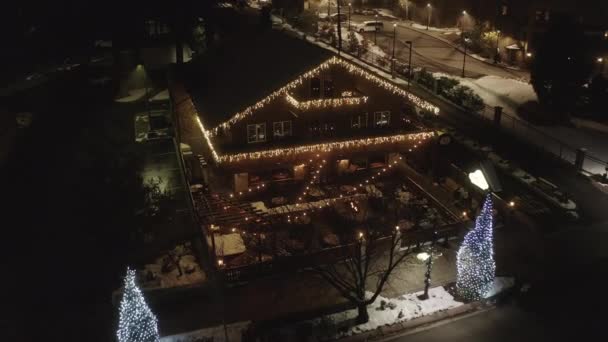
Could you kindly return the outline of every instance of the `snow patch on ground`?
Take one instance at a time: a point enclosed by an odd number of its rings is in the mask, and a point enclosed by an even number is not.
[[[121,98],[116,99],[115,101],[121,103],[126,103],[138,101],[146,95],[146,89],[144,88],[139,88],[135,89],[129,90],[129,95]]]
[[[459,33],[460,29],[455,27],[451,28],[440,28],[429,26],[429,31],[439,32],[446,33]],[[428,26],[416,23],[412,23],[411,27],[421,30],[426,30]]]
[[[382,326],[410,320],[463,305],[463,303],[454,300],[453,296],[446,291],[442,286],[429,289],[429,299],[425,300],[417,299],[423,292],[408,294],[395,298],[390,299],[380,296],[372,304],[368,306],[369,320],[367,323],[354,326],[341,336],[347,336],[375,329]],[[357,310],[354,309],[326,316],[313,322],[318,324],[323,320],[328,320],[335,324],[354,319],[357,315]],[[382,310],[381,304],[383,301],[387,303]],[[372,292],[367,292],[366,296],[372,296]],[[394,307],[390,309],[388,302]],[[398,316],[402,313],[401,317]]]
[[[516,80],[495,76],[486,76],[476,79],[466,78],[462,78],[442,73],[434,73],[433,76],[437,78],[442,76],[452,78],[458,80],[461,84],[469,87],[483,99],[484,103],[490,107],[499,106],[503,107],[504,111],[512,115],[517,112],[517,108],[528,101],[538,101],[537,96],[531,84]]]
[[[394,14],[392,10],[381,8],[377,8],[375,9],[378,13],[378,15],[394,19],[399,19]]]
[[[242,339],[242,335],[249,325],[250,325],[251,321],[245,321],[227,324],[225,330],[223,325],[202,329],[186,333],[168,336],[160,338],[160,342],[192,342],[205,341],[222,342],[226,341],[235,342],[240,342]]]
[[[168,89],[165,89],[155,95],[149,99],[150,102],[159,101],[167,101],[169,98],[169,94]]]

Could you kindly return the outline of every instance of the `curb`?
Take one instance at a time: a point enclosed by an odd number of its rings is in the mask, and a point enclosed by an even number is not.
[[[419,329],[429,328],[438,323],[445,320],[463,318],[469,315],[479,313],[494,308],[494,306],[484,307],[483,302],[474,302],[436,313],[411,320],[397,323],[387,326],[382,326],[377,329],[338,339],[335,341],[348,342],[355,342],[373,340],[382,340],[402,334],[412,333]]]

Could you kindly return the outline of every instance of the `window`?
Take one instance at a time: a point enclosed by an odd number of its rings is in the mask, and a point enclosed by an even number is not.
[[[390,121],[390,111],[381,111],[379,112],[375,112],[374,115],[374,125],[377,127],[385,127],[389,125]]]
[[[323,81],[324,89],[324,97],[327,98],[332,98],[334,94],[334,88],[333,81],[328,79],[327,79]]]
[[[291,121],[282,121],[278,122],[274,122],[273,125],[273,136],[276,138],[280,138],[287,137],[292,135],[292,128]]]
[[[368,116],[367,112],[362,114],[354,115],[351,118],[351,128],[356,129],[362,128],[366,128],[367,126]]]
[[[508,6],[503,4],[501,7],[501,15],[505,16],[506,15],[508,14]]]
[[[266,141],[266,126],[265,122],[260,124],[255,124],[247,125],[247,133],[248,143],[262,142]]]
[[[313,78],[310,80],[311,90],[311,97],[314,98],[319,98],[320,96],[321,83],[319,78]]]

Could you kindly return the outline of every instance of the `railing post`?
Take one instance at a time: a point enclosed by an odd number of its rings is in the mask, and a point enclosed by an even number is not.
[[[501,120],[503,112],[503,108],[499,106],[495,106],[494,109],[494,124],[499,127],[501,126]]]
[[[576,170],[578,171],[582,171],[583,170],[583,166],[586,155],[586,148],[580,148],[576,150],[576,156],[574,165]]]

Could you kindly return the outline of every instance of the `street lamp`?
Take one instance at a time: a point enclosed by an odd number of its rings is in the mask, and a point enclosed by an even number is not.
[[[373,27],[375,28],[374,31],[374,44],[377,44],[377,35],[378,27],[380,26],[376,25]],[[378,20],[378,14],[375,15],[376,23]]]
[[[412,41],[406,41],[407,46],[408,44],[409,49],[409,53],[408,70],[408,89],[410,88],[412,75]]]
[[[497,64],[498,60],[499,52],[499,42],[501,30],[497,30],[496,47],[496,54],[494,59],[494,63]]]
[[[602,74],[604,73],[605,59],[603,57],[599,57],[595,60],[599,63],[599,70],[600,74]]]
[[[431,15],[432,7],[430,3],[428,3],[427,6],[427,25],[426,30],[429,30]]]
[[[463,47],[464,45],[463,54],[463,61],[462,74],[462,78],[465,78],[465,69],[466,63],[467,47],[467,43],[466,39],[468,38],[464,38],[463,41]]]
[[[396,77],[395,76],[395,55],[396,37],[396,28],[397,24],[395,22],[393,25],[393,38],[392,57],[392,78]]]
[[[351,15],[352,3],[349,2],[348,20],[348,29],[350,33],[351,30]]]

